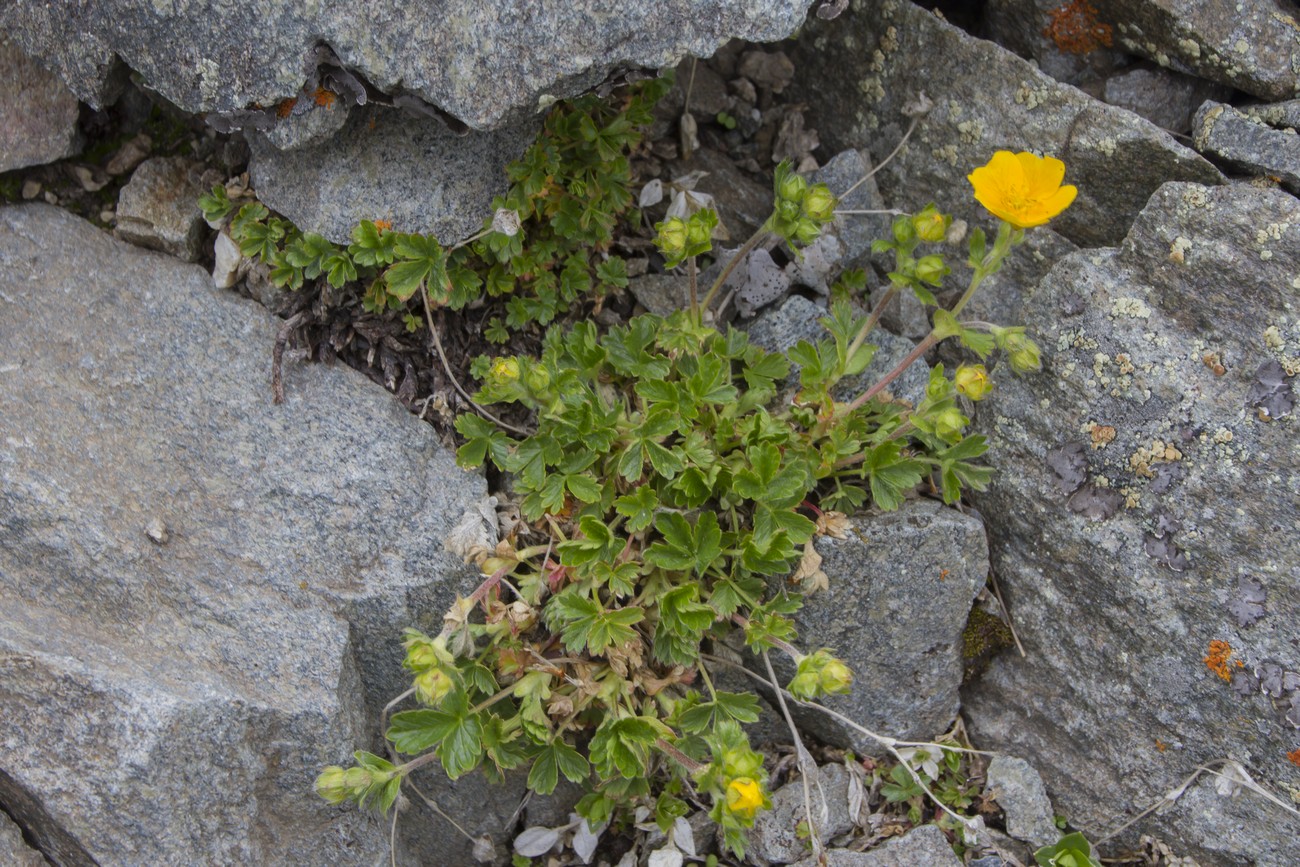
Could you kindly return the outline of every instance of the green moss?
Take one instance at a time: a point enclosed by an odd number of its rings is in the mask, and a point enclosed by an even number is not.
[[[1013,646],[1014,640],[1010,629],[1000,618],[977,605],[972,611],[963,634],[963,648],[964,682],[968,682],[981,675],[995,656],[1007,648]]]

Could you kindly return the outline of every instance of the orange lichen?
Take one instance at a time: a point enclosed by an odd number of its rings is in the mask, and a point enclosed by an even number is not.
[[[1221,679],[1226,682],[1232,682],[1232,672],[1228,665],[1229,660],[1233,652],[1231,647],[1227,642],[1219,640],[1212,640],[1209,645],[1208,652],[1203,661],[1206,666]],[[1239,660],[1234,660],[1239,668],[1243,666]]]
[[[383,219],[377,219],[373,223],[377,231],[382,232],[392,230],[392,225],[391,221]]]
[[[318,88],[314,93],[313,98],[316,105],[321,107],[332,108],[337,100],[336,94],[322,88]]]
[[[1157,750],[1162,753],[1166,750],[1168,745],[1160,739],[1158,737],[1155,741],[1155,746]]]
[[[1050,12],[1050,21],[1044,32],[1063,53],[1082,54],[1112,45],[1112,26],[1097,21],[1097,10],[1086,0],[1071,0]]]
[[[1300,748],[1298,748],[1286,754],[1287,759],[1296,766],[1300,767]]]
[[[297,102],[297,98],[290,98],[282,101],[277,105],[276,114],[279,119],[284,119],[289,117]]]

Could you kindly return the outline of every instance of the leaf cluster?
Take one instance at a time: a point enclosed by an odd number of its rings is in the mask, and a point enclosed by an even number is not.
[[[417,292],[427,291],[430,303],[460,309],[484,296],[503,299],[505,318],[493,317],[487,336],[501,343],[508,339],[508,331],[535,323],[546,325],[580,299],[595,298],[628,282],[625,261],[609,252],[615,227],[633,206],[628,155],[640,142],[652,108],[671,83],[662,79],[635,85],[617,100],[602,100],[591,94],[554,107],[534,144],[506,169],[511,183],[507,193],[493,202],[494,212],[515,215],[504,222],[488,217],[480,233],[463,245],[447,248],[430,235],[392,231],[384,220],[362,221],[353,231],[350,245],[337,245],[316,233],[302,232],[255,200],[239,206],[220,184],[200,199],[200,207],[210,224],[230,223],[230,234],[243,255],[267,263],[272,284],[295,291],[312,281],[322,280],[334,288],[356,287],[368,312],[405,309]]]

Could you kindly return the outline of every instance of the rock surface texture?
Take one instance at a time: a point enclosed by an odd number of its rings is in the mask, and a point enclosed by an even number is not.
[[[1193,131],[1194,143],[1198,150],[1223,162],[1234,170],[1258,176],[1271,176],[1292,194],[1300,194],[1300,137],[1294,127],[1297,119],[1289,117],[1273,127],[1259,116],[1240,111],[1228,105],[1207,100],[1196,114]]]
[[[865,852],[837,849],[827,850],[827,867],[957,867],[962,863],[957,858],[942,831],[935,826],[928,825],[913,829],[901,837],[892,838],[877,847]],[[819,867],[817,859],[809,858],[798,862],[794,867]]]
[[[198,0],[158,3],[147,0],[105,0],[96,3],[8,4],[0,12],[0,24],[25,49],[57,69],[78,97],[96,106],[112,100],[122,66],[140,75],[146,85],[188,112],[232,112],[294,99],[322,59],[317,47],[329,47],[341,67],[387,95],[409,94],[480,130],[497,129],[535,111],[549,98],[572,96],[603,81],[615,69],[672,65],[685,54],[708,57],[729,37],[768,42],[786,37],[802,23],[811,0],[683,0],[638,4],[613,4],[599,0],[559,4],[438,0],[429,4],[384,0],[366,5],[365,14],[334,4],[314,4],[308,13],[297,0],[242,0],[220,4]]]
[[[530,119],[511,129],[458,136],[439,120],[380,106],[355,109],[349,121],[335,137],[291,150],[280,150],[259,133],[249,133],[251,149],[250,174],[259,199],[297,224],[344,245],[351,241],[351,232],[361,219],[388,219],[396,231],[430,233],[449,245],[478,231],[490,214],[491,198],[507,191],[506,164],[520,156],[536,136],[538,125]]]
[[[74,155],[80,147],[80,135],[77,127],[79,107],[76,99],[63,83],[4,36],[0,34],[0,76],[6,84],[0,96],[0,172],[53,161]]]
[[[183,157],[160,157],[147,160],[136,169],[119,196],[116,217],[116,232],[123,239],[146,248],[160,250],[185,261],[194,262],[200,257],[205,225],[197,201],[211,186],[205,182],[202,166]],[[217,181],[216,173],[207,180]]]
[[[1296,20],[1296,5],[1288,0],[1236,0],[1230,3],[1219,0],[1092,0],[1101,20],[1115,22],[1113,33],[1116,46],[1167,66],[1227,85],[1267,100],[1286,99],[1300,95],[1300,24]]]
[[[62,864],[373,864],[385,859],[387,828],[370,813],[329,807],[311,791],[318,769],[376,745],[376,710],[402,689],[400,627],[434,627],[452,594],[475,581],[440,543],[449,528],[483,492],[483,479],[462,473],[429,430],[377,387],[350,369],[286,365],[286,403],[271,405],[267,369],[278,323],[254,304],[213,289],[205,270],[126,245],[67,213],[39,205],[0,210],[0,680],[0,803],[51,858]],[[398,849],[404,856],[470,863],[467,843],[431,819],[410,837],[424,850]],[[504,832],[502,819],[480,805],[500,792],[473,791],[467,804],[440,789],[441,804],[476,833]]]
[[[1093,838],[1116,828],[1178,785],[1197,767],[1231,759],[1289,802],[1296,770],[1288,760],[1300,721],[1300,655],[1294,642],[1300,599],[1294,564],[1300,562],[1300,441],[1296,434],[1293,381],[1300,368],[1300,276],[1300,205],[1291,195],[1241,184],[1217,187],[1172,182],[1160,187],[1120,247],[1076,253],[1056,265],[1026,309],[1029,332],[1044,345],[1044,370],[1026,378],[1003,377],[979,418],[991,441],[990,463],[1003,469],[977,503],[988,523],[992,557],[1027,656],[1003,654],[963,696],[973,738],[984,747],[1022,756],[1040,771],[1056,807]],[[1300,821],[1246,790],[1221,798],[1206,777],[1173,806],[1141,821],[1134,832],[1155,833],[1206,863],[1279,867],[1300,862]]]

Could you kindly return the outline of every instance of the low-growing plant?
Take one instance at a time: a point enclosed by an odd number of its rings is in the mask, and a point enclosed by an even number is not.
[[[666,78],[634,84],[623,97],[612,101],[590,95],[557,105],[549,114],[538,137],[521,158],[508,165],[509,191],[493,203],[494,213],[476,236],[447,247],[429,234],[397,232],[385,220],[363,221],[353,230],[351,244],[340,247],[317,233],[302,232],[255,200],[239,204],[221,184],[199,199],[207,222],[216,226],[228,221],[230,234],[243,255],[267,263],[272,284],[297,291],[308,281],[322,279],[335,288],[358,283],[367,311],[404,310],[409,329],[418,329],[421,319],[406,308],[419,292],[430,304],[458,309],[483,298],[505,297],[504,318],[493,317],[484,334],[498,344],[508,340],[508,331],[533,323],[547,325],[580,298],[597,298],[627,283],[626,261],[610,252],[615,226],[633,205],[628,154],[640,141],[654,105],[672,83]]]
[[[458,461],[467,468],[490,463],[504,473],[535,541],[514,534],[476,557],[486,579],[471,595],[457,599],[437,636],[407,631],[405,662],[417,708],[395,713],[386,731],[392,761],[358,752],[356,767],[324,770],[316,786],[322,797],[388,809],[409,772],[436,760],[452,779],[480,768],[491,777],[527,768],[529,789],[545,795],[564,777],[587,790],[577,809],[594,828],[632,805],[644,805],[665,829],[688,810],[687,800],[705,799],[732,852],[743,854],[746,829],[770,802],[764,759],[750,745],[743,726],[758,719],[758,697],[719,689],[710,671],[709,645],[735,635],[772,670],[767,654],[776,649],[792,657],[796,674],[777,698],[806,703],[851,689],[852,672],[827,648],[799,651],[792,617],[817,579],[814,537],[838,530],[845,511],[868,505],[895,510],[914,489],[930,483],[948,503],[988,482],[992,470],[974,463],[986,450],[984,437],[967,433],[967,406],[993,387],[983,365],[962,365],[951,375],[937,364],[915,404],[895,397],[885,389],[931,346],[953,337],[982,359],[998,348],[1018,373],[1038,367],[1038,349],[1020,330],[961,319],[965,305],[1025,234],[1070,204],[1060,161],[1001,152],[970,176],[978,199],[1004,220],[992,245],[978,229],[968,239],[968,288],[951,308],[938,308],[934,292],[950,271],[943,251],[952,220],[932,206],[899,218],[876,250],[895,254],[886,298],[865,316],[842,297],[821,321],[827,336],[775,354],[752,344],[744,332],[709,325],[707,312],[731,270],[760,242],[775,235],[794,250],[815,240],[833,216],[836,198],[824,184],[811,185],[784,165],[776,170],[774,213],[699,300],[693,259],[709,250],[716,216],[709,210],[659,223],[657,242],[670,266],[689,264],[691,307],[664,318],[646,314],[603,332],[589,321],[547,332],[539,357],[509,356],[475,361],[479,403],[517,403],[536,414],[536,431],[515,437],[475,414],[460,415]],[[848,401],[836,400],[836,387],[867,369],[876,350],[867,340],[885,305],[907,289],[932,311],[933,330],[907,358]],[[924,778],[906,761],[888,790],[902,803],[933,792],[925,781],[944,783],[939,772]],[[956,781],[941,794],[956,804],[969,794]],[[792,365],[799,367],[792,397],[785,392]],[[948,751],[933,756],[951,769]]]

